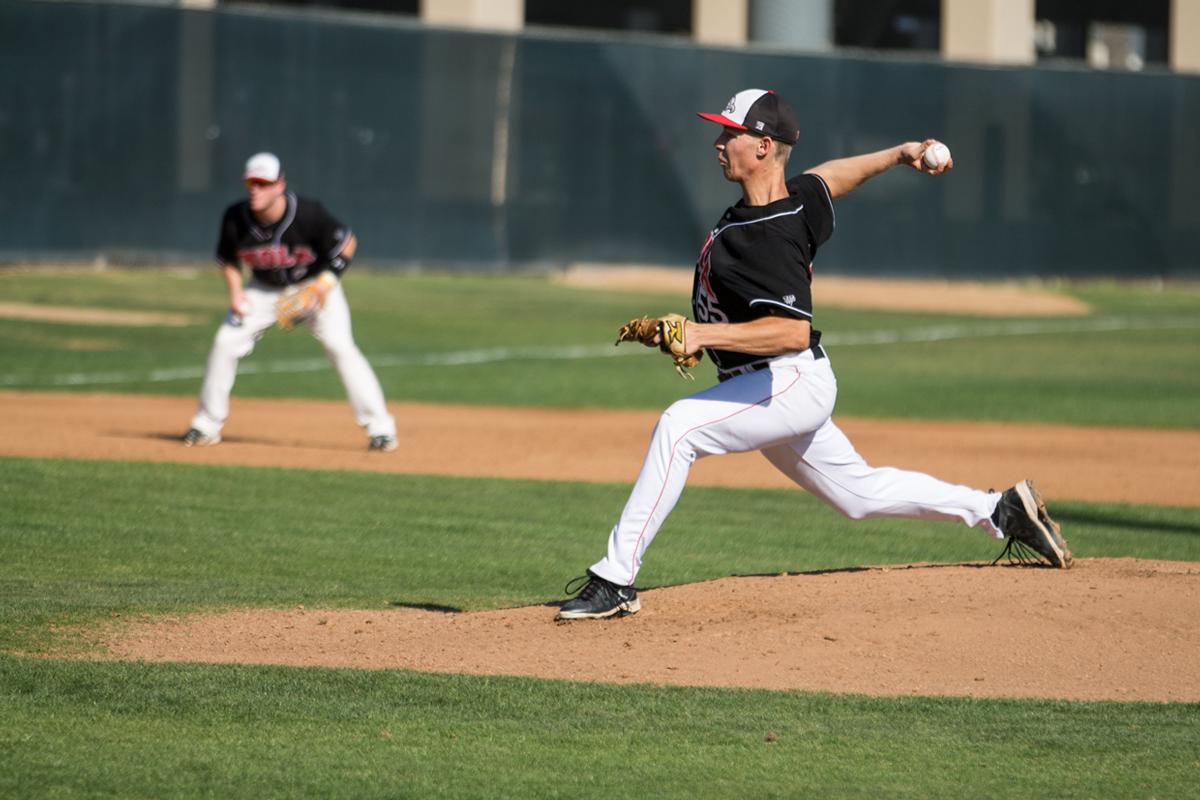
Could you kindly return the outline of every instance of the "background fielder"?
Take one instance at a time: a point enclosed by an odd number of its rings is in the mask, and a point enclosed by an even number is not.
[[[229,292],[229,313],[218,331],[210,353],[196,413],[183,440],[187,446],[213,445],[221,442],[220,432],[229,414],[229,402],[239,360],[250,354],[265,331],[278,322],[280,300],[310,298],[308,313],[300,318],[322,345],[345,386],[357,423],[365,429],[371,451],[391,451],[397,448],[395,422],[386,409],[384,396],[376,375],[354,341],[349,308],[340,279],[357,250],[357,238],[319,203],[288,192],[280,161],[272,153],[259,153],[248,159],[243,176],[248,198],[227,207],[222,222],[216,256]],[[243,287],[243,267],[250,268],[251,280]]]
[[[1028,547],[1054,566],[1069,567],[1071,555],[1032,484],[1024,480],[1002,494],[944,482],[922,473],[869,466],[831,419],[838,385],[813,318],[811,287],[814,254],[835,230],[833,199],[849,192],[868,179],[902,163],[934,176],[952,168],[952,161],[924,163],[922,158],[935,141],[908,142],[880,152],[827,162],[787,181],[783,170],[800,130],[790,107],[774,93],[751,88],[734,95],[722,113],[699,115],[724,127],[714,144],[725,179],[741,184],[743,198],[725,212],[704,243],[695,270],[692,304],[696,321],[683,323],[683,354],[705,350],[717,365],[719,384],[674,403],[660,416],[640,474],[610,538],[606,556],[589,568],[579,596],[562,606],[559,619],[598,618],[640,610],[634,583],[645,552],[681,494],[693,461],[704,456],[758,450],[794,482],[853,520],[881,516],[957,521]]]

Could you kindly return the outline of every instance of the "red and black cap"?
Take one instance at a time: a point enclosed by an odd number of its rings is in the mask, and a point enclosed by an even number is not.
[[[698,112],[698,116],[721,125],[769,137],[786,144],[795,144],[799,137],[799,126],[793,110],[785,101],[771,90],[748,89],[737,93],[730,99],[723,112],[718,114]]]

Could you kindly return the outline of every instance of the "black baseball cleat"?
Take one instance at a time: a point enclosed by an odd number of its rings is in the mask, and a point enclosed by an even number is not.
[[[1011,561],[1022,563],[1036,563],[1038,555],[1055,568],[1070,568],[1073,558],[1066,541],[1061,535],[1059,525],[1050,518],[1041,496],[1029,480],[1024,480],[1004,491],[991,519],[1008,539],[1006,546],[993,563],[1006,556]]]
[[[191,428],[182,436],[182,441],[186,447],[207,446],[211,446],[221,443],[221,438],[219,434],[207,435],[195,428]]]
[[[371,452],[390,452],[395,451],[398,447],[398,443],[395,437],[384,435],[380,435],[371,437],[368,448]]]
[[[555,618],[561,620],[606,618],[616,615],[622,616],[635,613],[640,610],[640,604],[634,587],[617,585],[590,572],[568,583],[564,590],[568,595],[579,591],[578,596],[563,605]],[[581,581],[586,581],[581,590],[571,587]]]

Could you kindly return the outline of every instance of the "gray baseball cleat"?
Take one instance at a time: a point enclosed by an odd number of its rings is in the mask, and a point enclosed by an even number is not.
[[[222,440],[219,434],[208,435],[195,428],[190,428],[181,439],[186,447],[205,446],[211,446],[219,444]]]
[[[1006,546],[993,563],[1006,556],[1011,561],[1022,563],[1036,563],[1038,555],[1054,567],[1066,569],[1071,566],[1073,558],[1066,541],[1061,535],[1060,526],[1049,516],[1042,498],[1029,480],[1023,480],[1004,492],[991,518],[993,522],[1008,539]]]
[[[368,448],[371,452],[390,452],[395,451],[398,447],[398,443],[395,437],[386,435],[380,435],[371,437]]]
[[[590,619],[606,618],[616,615],[624,616],[635,613],[640,610],[640,604],[634,587],[617,585],[590,572],[568,583],[564,590],[568,595],[578,591],[578,596],[563,605],[556,616],[557,620]],[[572,586],[581,581],[586,581],[581,590]]]

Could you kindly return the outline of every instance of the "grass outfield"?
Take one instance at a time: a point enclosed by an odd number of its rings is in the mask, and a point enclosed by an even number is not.
[[[839,697],[790,692],[620,686],[404,672],[59,661],[20,656],[49,645],[50,629],[128,615],[240,606],[385,607],[403,602],[475,609],[561,600],[562,585],[597,558],[630,487],[617,485],[1,458],[0,571],[0,797],[558,797],[578,795],[674,797],[1193,797],[1200,774],[1200,705]],[[1099,284],[1067,288],[1098,309],[1085,319],[993,321],[957,317],[818,310],[840,380],[839,412],[854,415],[1200,427],[1200,285],[1168,289]],[[688,299],[568,289],[535,278],[373,274],[357,269],[347,281],[358,339],[392,400],[571,406],[660,408],[689,390],[654,353],[610,346],[618,323],[642,312],[685,311]],[[177,329],[71,325],[0,319],[0,387],[194,394],[225,297],[217,275],[118,271],[70,275],[0,274],[5,301],[189,313],[197,322]],[[896,520],[847,521],[801,492],[690,487],[655,544],[638,584],[654,587],[737,574],[808,570],[862,564],[979,560],[995,556],[997,544],[959,526]],[[1200,510],[1055,502],[1077,556],[1125,556],[1200,561]],[[272,332],[249,360],[235,392],[244,396],[341,399],[344,393],[311,336]],[[791,528],[746,527],[743,507],[765,519],[796,519]],[[420,363],[431,355],[461,361],[483,362],[450,366]],[[553,348],[588,347],[582,359]]]
[[[1091,303],[1097,312],[1085,318],[988,320],[966,317],[818,309],[817,326],[825,331],[840,384],[838,413],[857,416],[1029,421],[1130,426],[1200,427],[1200,283],[1157,289],[1148,285],[1084,284],[1063,289]],[[655,353],[627,345],[619,350],[610,346],[621,321],[637,314],[687,310],[688,298],[567,288],[539,278],[388,274],[357,271],[347,279],[357,340],[374,364],[389,400],[584,407],[662,408],[689,390]],[[118,271],[64,275],[28,273],[0,275],[5,301],[179,312],[195,315],[194,325],[146,328],[66,324],[0,319],[0,388],[53,388],[195,395],[211,339],[223,313],[224,291],[216,274]],[[234,393],[245,396],[341,399],[345,392],[308,334],[272,331],[244,364]],[[711,363],[700,367],[700,385],[712,379]],[[451,365],[425,363],[431,358],[449,360]]]
[[[0,655],[0,797],[117,796],[559,797],[584,793],[662,797],[1188,797],[1195,791],[1198,705],[834,697],[806,693],[582,684],[518,679],[318,669],[48,661]],[[597,557],[627,486],[199,466],[0,458],[0,480],[14,501],[0,522],[0,652],[44,647],[49,624],[74,625],[112,616],[234,606],[382,607],[410,601],[481,609],[558,599],[563,582]],[[649,586],[746,573],[921,560],[943,561],[991,557],[995,543],[955,526],[907,521],[847,522],[802,492],[691,487],[664,529],[639,582]],[[1066,504],[1054,509],[1070,527],[1078,554],[1200,560],[1200,510]],[[797,519],[795,529],[747,529],[731,508],[748,506],[767,519]]]
[[[38,662],[0,657],[0,701],[6,713],[0,736],[0,795],[8,797],[174,797],[525,798],[590,796],[667,798],[796,797],[843,798],[1194,798],[1197,773],[1195,705],[858,698],[739,690],[605,686],[520,679],[427,675],[401,672],[218,666]]]

